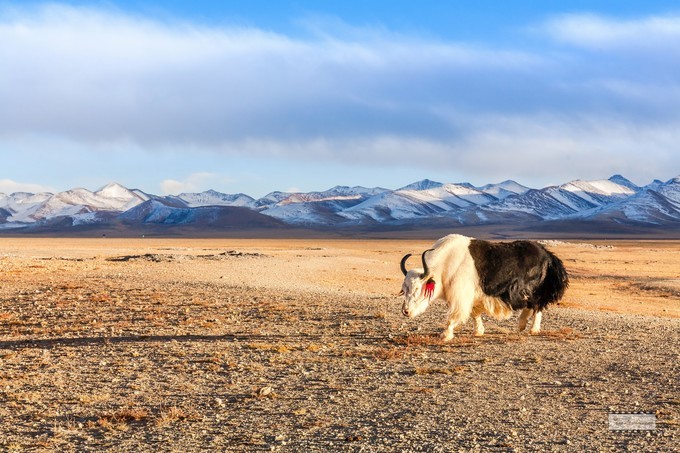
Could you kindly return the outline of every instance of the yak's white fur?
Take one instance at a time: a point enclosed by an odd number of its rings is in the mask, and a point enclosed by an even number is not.
[[[480,280],[476,270],[473,258],[469,251],[471,238],[453,234],[442,238],[435,243],[432,250],[425,255],[429,273],[423,278],[423,269],[413,269],[407,273],[402,289],[404,291],[405,299],[402,310],[406,316],[415,317],[423,313],[428,307],[431,300],[443,299],[448,305],[447,324],[442,336],[444,341],[452,340],[455,327],[466,322],[471,315],[475,320],[475,335],[481,335],[485,332],[480,315],[485,313],[497,319],[506,319],[512,315],[512,309],[498,298],[485,295],[480,285]],[[430,299],[423,292],[423,286],[428,277],[435,281],[435,290]]]
[[[540,327],[542,319],[542,313],[541,311],[537,311],[536,313],[535,311],[532,327],[530,331],[531,334],[538,334],[540,331]]]

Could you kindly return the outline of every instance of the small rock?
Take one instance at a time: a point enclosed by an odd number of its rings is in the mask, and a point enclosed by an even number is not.
[[[261,396],[268,396],[272,394],[273,390],[273,388],[269,386],[267,386],[260,388],[258,391],[258,395]]]

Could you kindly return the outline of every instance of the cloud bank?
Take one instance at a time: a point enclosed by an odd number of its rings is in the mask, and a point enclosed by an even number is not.
[[[219,187],[221,185],[228,184],[232,181],[213,173],[203,172],[201,173],[192,173],[182,180],[166,179],[161,182],[161,187],[162,193],[166,195],[175,194],[197,192],[201,191],[203,187],[211,187],[215,186]]]
[[[323,23],[298,38],[256,28],[152,20],[111,10],[50,5],[32,9],[0,10],[0,142],[51,137],[102,153],[127,144],[158,154],[183,147],[233,156],[241,155],[381,166],[410,165],[426,168],[449,168],[458,175],[472,174],[483,180],[508,177],[535,179],[537,171],[555,171],[559,180],[571,177],[601,177],[615,171],[643,179],[679,171],[680,158],[674,148],[680,139],[680,49],[680,16],[670,15],[625,20],[591,15],[564,15],[529,28],[535,44],[519,48],[446,41],[376,29],[358,29],[346,24]],[[197,184],[187,181],[167,180],[164,190],[189,189]]]
[[[53,189],[49,187],[37,184],[23,183],[15,181],[11,179],[8,179],[0,179],[0,194],[9,194],[21,192],[34,193],[53,192]]]

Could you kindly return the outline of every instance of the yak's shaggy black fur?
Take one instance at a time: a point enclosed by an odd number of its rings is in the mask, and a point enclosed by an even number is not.
[[[528,308],[541,312],[548,304],[556,302],[562,297],[569,283],[567,273],[561,260],[541,245],[533,241],[517,241],[505,243],[493,243],[481,240],[472,239],[469,246],[469,251],[474,261],[482,289],[487,295],[498,297],[514,310]]]

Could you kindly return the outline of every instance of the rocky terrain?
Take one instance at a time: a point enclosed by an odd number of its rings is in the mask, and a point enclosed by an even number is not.
[[[7,239],[0,241],[0,447],[4,451],[244,451],[621,451],[671,451],[680,443],[679,341],[680,297],[676,284],[680,245],[676,242],[596,244],[548,243],[572,272],[572,284],[563,304],[546,312],[541,335],[516,334],[516,320],[485,322],[487,335],[473,338],[471,322],[448,344],[439,342],[445,307],[437,305],[422,317],[410,321],[400,314],[398,258],[428,245],[426,241],[87,240]],[[608,426],[609,413],[654,413],[657,429],[646,431],[611,431]]]

